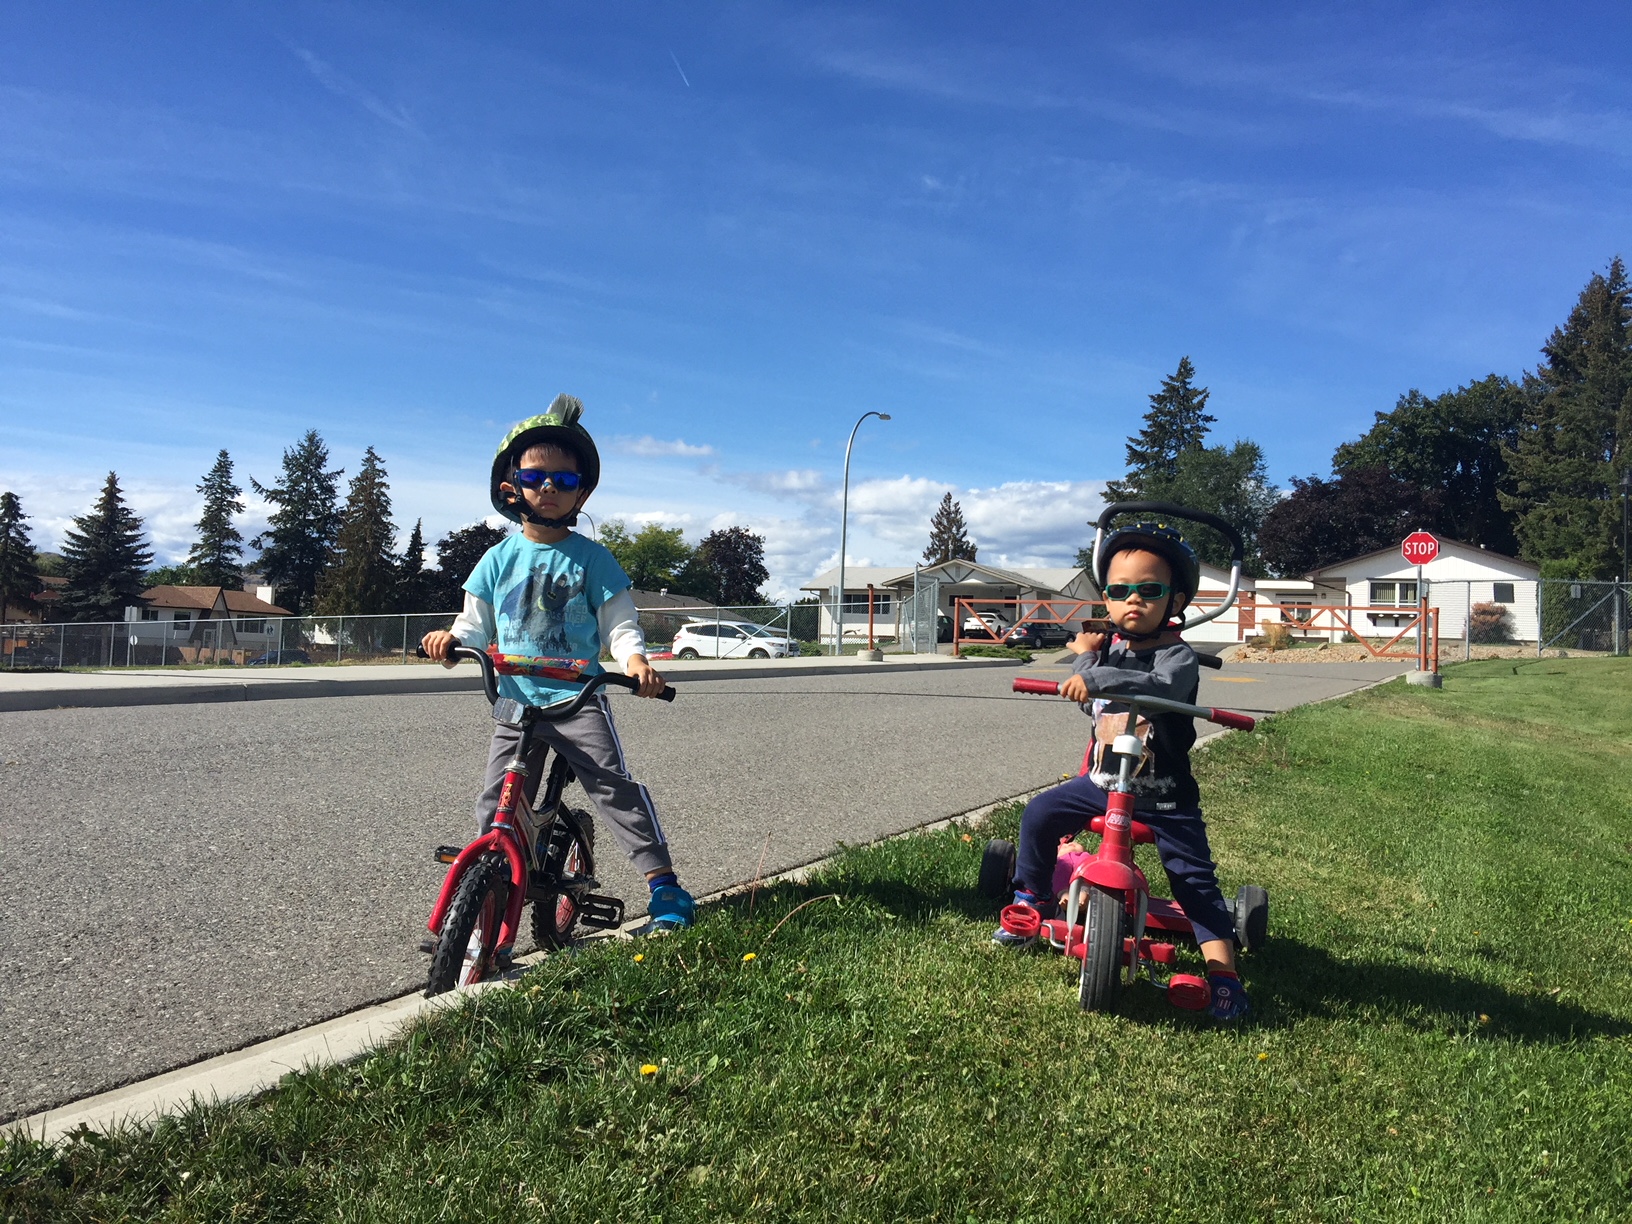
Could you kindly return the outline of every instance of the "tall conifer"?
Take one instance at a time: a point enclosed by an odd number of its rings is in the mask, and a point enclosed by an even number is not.
[[[1152,497],[1151,488],[1178,475],[1180,457],[1189,451],[1201,450],[1214,417],[1205,411],[1210,392],[1207,388],[1194,386],[1195,370],[1188,356],[1183,356],[1174,374],[1163,379],[1161,390],[1151,395],[1141,432],[1126,442],[1127,477],[1108,484],[1106,497],[1110,502]]]
[[[430,610],[427,603],[428,587],[423,559],[425,548],[421,519],[417,518],[397,569],[397,589],[395,601],[399,610],[406,612],[422,612]]]
[[[378,455],[371,446],[367,448],[357,475],[351,480],[329,566],[319,581],[317,608],[322,615],[372,615],[395,611],[398,569],[394,551],[396,532],[391,520],[391,503],[385,469]]]
[[[60,605],[66,619],[84,621],[121,620],[126,607],[135,603],[146,585],[144,575],[154,556],[144,547],[142,522],[124,502],[116,473],[110,472],[93,511],[75,519],[64,540],[65,580]]]
[[[344,469],[326,470],[329,452],[317,430],[310,430],[294,447],[284,450],[281,483],[269,488],[250,478],[253,489],[277,507],[269,517],[268,528],[251,542],[263,552],[259,562],[279,604],[298,614],[309,614],[313,607],[318,580],[326,564],[339,527],[337,486]]]
[[[935,565],[951,560],[976,561],[978,547],[969,537],[960,504],[947,492],[932,518],[930,526],[930,540],[922,559],[925,565]]]
[[[198,537],[187,558],[195,584],[239,589],[243,584],[242,554],[243,538],[233,522],[233,515],[243,513],[242,489],[233,481],[233,464],[226,449],[221,449],[210,471],[195,489],[205,495],[204,507],[196,528]]]
[[[27,516],[22,513],[20,499],[11,491],[0,492],[0,622],[4,622],[9,612],[20,608],[32,610],[36,606],[36,598],[43,590],[38,569],[38,561],[26,526]]]

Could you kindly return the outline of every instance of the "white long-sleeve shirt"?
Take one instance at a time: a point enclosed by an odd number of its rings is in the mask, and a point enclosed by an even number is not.
[[[600,641],[622,668],[633,654],[646,654],[646,644],[638,619],[638,612],[630,592],[627,588],[602,604],[597,613]],[[463,609],[450,629],[461,645],[484,650],[493,641],[497,631],[495,611],[492,604],[466,591]]]

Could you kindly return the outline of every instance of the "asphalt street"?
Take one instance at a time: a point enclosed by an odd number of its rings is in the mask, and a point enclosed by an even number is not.
[[[454,693],[0,713],[0,885],[11,904],[0,935],[0,1121],[65,1103],[419,988],[427,962],[415,948],[442,872],[428,857],[433,844],[466,840],[489,729],[486,705],[476,694]],[[815,860],[842,842],[866,842],[1045,785],[1079,760],[1086,722],[1071,704],[1010,694],[1011,668],[686,682],[672,706],[617,694],[613,705],[632,768],[654,793],[684,882],[699,895]],[[1267,712],[1346,691],[1402,669],[1385,664],[1236,666],[1204,674],[1201,703]],[[646,890],[606,835],[601,877],[610,890],[636,902]]]

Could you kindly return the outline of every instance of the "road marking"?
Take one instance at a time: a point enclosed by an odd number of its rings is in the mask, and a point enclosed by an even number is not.
[[[1208,677],[1209,680],[1214,683],[1257,683],[1261,682],[1260,678],[1250,677]]]

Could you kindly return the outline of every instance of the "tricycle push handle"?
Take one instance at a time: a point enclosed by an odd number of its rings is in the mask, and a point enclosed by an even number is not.
[[[1233,711],[1198,706],[1145,695],[1124,695],[1108,692],[1097,692],[1091,696],[1136,705],[1140,708],[1186,715],[1231,728],[1248,731],[1253,730],[1257,722],[1252,716]],[[1013,692],[1058,695],[1060,686],[1058,682],[1026,677],[1016,677],[1012,683]]]
[[[557,706],[545,707],[539,716],[548,721],[561,721],[578,713],[596,691],[605,686],[612,685],[638,692],[639,682],[633,678],[609,672],[602,672],[583,681],[583,687],[570,702]],[[456,659],[470,659],[479,663],[482,669],[484,689],[491,705],[499,700],[496,665],[488,652],[461,645],[449,647],[449,657]],[[661,700],[672,702],[675,697],[675,689],[666,686],[657,696]],[[429,658],[422,645],[416,648],[417,657]]]

